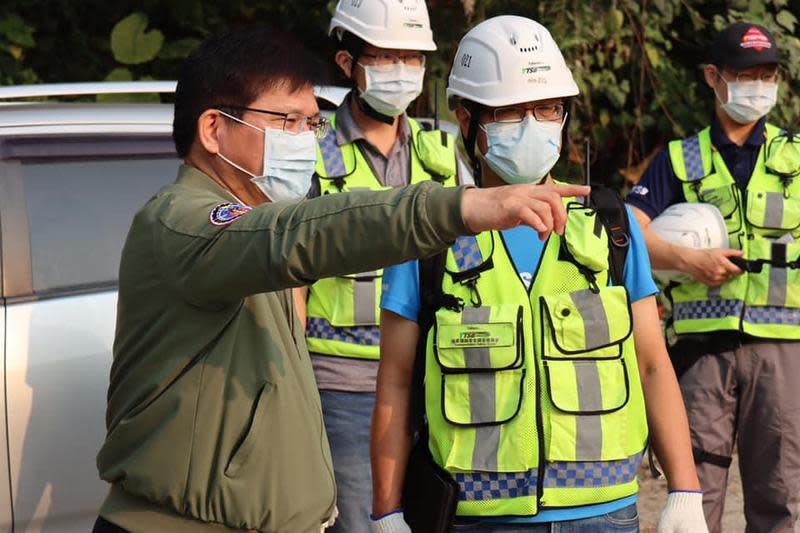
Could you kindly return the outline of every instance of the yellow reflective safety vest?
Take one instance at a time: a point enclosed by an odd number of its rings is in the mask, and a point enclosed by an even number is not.
[[[568,220],[564,237],[550,234],[529,291],[518,275],[500,232],[490,232],[459,238],[447,252],[441,284],[444,306],[435,311],[433,327],[427,332],[425,398],[430,450],[435,461],[454,476],[460,487],[458,516],[534,516],[542,509],[600,504],[638,493],[637,470],[648,436],[645,408],[634,347],[630,301],[625,286],[609,286],[609,236],[593,209],[567,200]]]
[[[800,241],[800,154],[800,138],[794,138],[773,125],[766,124],[766,139],[760,150],[755,168],[745,191],[740,190],[721,156],[711,141],[710,128],[706,128],[693,137],[669,142],[669,152],[673,169],[682,186],[687,202],[705,202],[718,206],[725,220],[731,247],[742,250],[751,268],[717,288],[711,288],[694,281],[669,288],[667,293],[672,302],[674,326],[677,335],[725,330],[737,330],[755,337],[775,339],[800,339]]]
[[[310,287],[308,297],[306,338],[309,351],[318,354],[373,360],[379,360],[379,320],[382,270],[319,280]],[[374,175],[367,161],[355,143],[338,146],[333,119],[328,133],[318,144],[316,173],[319,179],[321,195],[360,190],[387,190]],[[410,146],[410,183],[414,184],[433,179],[447,186],[456,185],[455,144],[452,136],[441,131],[423,131],[415,120],[408,118],[411,133]]]

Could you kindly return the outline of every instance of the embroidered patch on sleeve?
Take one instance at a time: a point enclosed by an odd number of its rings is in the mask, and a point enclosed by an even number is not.
[[[216,226],[222,226],[230,224],[251,210],[253,209],[246,205],[230,203],[225,203],[216,206],[212,210],[209,217],[210,223]]]

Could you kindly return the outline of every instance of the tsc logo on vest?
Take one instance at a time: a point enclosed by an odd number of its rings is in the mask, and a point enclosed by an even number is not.
[[[491,332],[487,330],[472,326],[473,327],[468,327],[466,331],[461,331],[457,338],[453,338],[449,341],[453,346],[462,347],[466,346],[473,347],[490,347],[498,345],[500,341],[499,337],[493,336]]]

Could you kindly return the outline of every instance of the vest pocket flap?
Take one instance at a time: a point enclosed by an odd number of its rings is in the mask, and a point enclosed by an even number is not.
[[[746,205],[746,218],[751,225],[757,228],[789,231],[800,227],[800,198],[791,196],[786,198],[783,192],[759,191],[748,191]]]
[[[622,354],[622,344],[630,335],[632,331],[631,311],[627,291],[621,286],[601,288],[598,293],[587,290],[544,296],[540,298],[543,319],[544,358],[565,358],[574,357],[598,359],[619,358]]]
[[[724,186],[701,189],[698,193],[699,199],[703,202],[708,203],[717,207],[724,218],[728,218],[732,216],[736,210],[738,205],[735,189],[736,185],[734,184]]]
[[[457,169],[453,137],[442,131],[437,130],[427,131],[420,130],[416,137],[416,148],[419,159],[426,170],[437,174],[446,178],[456,175]]]
[[[624,358],[614,360],[596,360],[546,361],[547,385],[551,402],[559,410],[566,413],[583,415],[606,414],[619,410],[627,404],[629,397],[629,383]]]
[[[800,143],[796,139],[796,135],[791,137],[785,133],[780,135],[771,142],[776,145],[768,150],[771,154],[765,163],[766,168],[770,171],[779,175],[794,177],[800,174]]]
[[[520,367],[522,363],[522,307],[515,305],[497,305],[490,307],[468,307],[459,312],[443,309],[438,310],[436,314],[434,354],[444,372],[470,372],[495,371]]]
[[[596,211],[577,203],[570,203],[568,207],[568,218],[563,239],[569,252],[577,262],[594,272],[600,272],[608,269],[608,254],[609,246],[607,233]]]
[[[497,425],[506,423],[513,419],[519,412],[522,402],[525,373],[523,369],[495,372],[479,372],[442,375],[442,409],[445,420],[452,424],[463,426]]]

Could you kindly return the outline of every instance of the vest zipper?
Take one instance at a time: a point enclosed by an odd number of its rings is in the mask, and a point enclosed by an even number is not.
[[[543,425],[541,379],[536,351],[534,314],[533,305],[530,300],[531,292],[538,277],[552,234],[548,237],[543,246],[536,269],[532,274],[530,286],[527,288],[521,277],[503,236],[502,232],[498,232],[507,257],[514,269],[517,279],[526,293],[526,301],[530,312],[533,344],[532,348],[533,366],[535,383],[536,405],[535,413],[536,419],[536,429],[538,445],[538,456],[536,497],[537,503],[535,516],[539,514],[542,503],[545,462]]]

